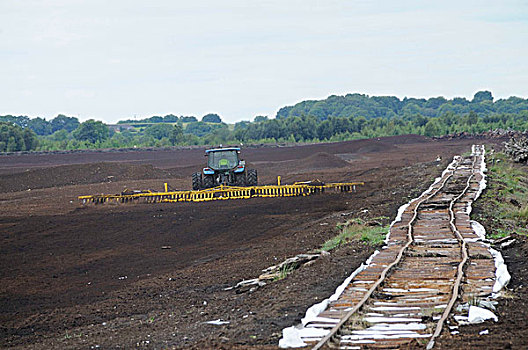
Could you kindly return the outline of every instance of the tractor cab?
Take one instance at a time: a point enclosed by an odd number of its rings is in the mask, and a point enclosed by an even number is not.
[[[241,162],[244,162],[239,159],[240,148],[221,148],[219,149],[212,149],[206,150],[206,155],[208,158],[208,168],[215,170],[230,170],[238,167]]]

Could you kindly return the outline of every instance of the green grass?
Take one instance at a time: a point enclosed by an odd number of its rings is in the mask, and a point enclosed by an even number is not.
[[[519,220],[524,222],[528,222],[528,205],[525,205],[524,207],[514,212],[513,215],[515,217]]]
[[[371,245],[378,245],[382,244],[387,234],[389,227],[387,226],[384,226],[380,227],[372,227],[365,230],[361,232],[361,241],[365,242]]]
[[[509,236],[512,232],[511,230],[507,230],[500,228],[496,228],[491,232],[487,232],[487,237],[490,238],[494,240],[505,237]]]
[[[496,239],[507,236],[513,233],[528,235],[528,167],[512,163],[503,153],[497,153],[487,157],[488,169],[488,175],[487,179],[488,187],[482,196],[476,204],[480,208],[477,220],[487,223],[488,229],[487,233],[489,238]]]
[[[330,251],[344,245],[353,240],[358,240],[366,244],[374,246],[382,244],[383,241],[388,231],[389,225],[382,225],[382,222],[389,218],[383,217],[379,217],[370,220],[369,222],[365,222],[364,220],[357,218],[352,219],[344,223],[337,224],[336,227],[339,233],[338,235],[328,240],[321,246],[320,251]]]
[[[83,334],[81,333],[69,333],[67,330],[66,333],[63,338],[66,339],[78,338],[82,338],[83,336]]]
[[[291,265],[283,265],[279,271],[278,275],[272,280],[275,281],[284,279],[288,274],[295,270],[295,266]]]

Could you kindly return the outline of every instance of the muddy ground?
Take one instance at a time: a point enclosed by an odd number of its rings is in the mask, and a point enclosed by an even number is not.
[[[203,149],[10,155],[0,157],[0,347],[11,348],[202,348],[276,348],[282,328],[298,323],[308,307],[330,295],[346,276],[371,254],[375,248],[359,241],[336,250],[282,279],[248,293],[225,289],[242,280],[257,277],[263,269],[294,255],[314,250],[336,233],[335,225],[354,217],[395,216],[398,207],[423,191],[444,168],[454,155],[469,151],[472,140],[433,141],[416,135],[301,146],[248,148],[243,150],[244,158],[259,171],[260,183],[273,183],[280,174],[284,183],[315,179],[326,181],[364,181],[365,185],[352,194],[330,194],[299,198],[279,198],[195,203],[81,206],[75,198],[80,194],[117,193],[125,189],[162,189],[165,181],[173,188],[190,189],[190,173],[200,169],[204,162]],[[519,252],[510,256],[520,261],[520,273],[525,276],[526,243],[518,244]],[[447,336],[446,347],[463,344],[466,339]],[[219,319],[229,321],[224,326],[210,325],[203,322]],[[512,282],[524,291],[523,282]]]

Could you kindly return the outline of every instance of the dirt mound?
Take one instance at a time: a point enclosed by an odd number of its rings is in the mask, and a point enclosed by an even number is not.
[[[333,168],[340,168],[349,166],[349,163],[335,155],[324,152],[319,152],[295,162],[298,168],[305,170],[315,170]]]
[[[413,144],[431,142],[428,138],[418,135],[401,135],[403,136],[385,137],[381,138],[364,140],[366,142],[360,143],[358,141],[358,148],[354,151],[357,153],[366,153],[383,152],[396,149],[398,148],[397,145]]]
[[[335,155],[324,152],[318,152],[301,159],[291,160],[276,162],[257,162],[254,166],[250,165],[247,167],[256,167],[262,175],[280,174],[296,174],[321,170],[339,168],[343,168],[350,165],[348,162]]]
[[[0,192],[12,192],[51,187],[71,185],[75,185],[128,180],[136,180],[171,177],[172,172],[156,168],[149,164],[106,163],[101,161],[100,163],[67,165],[44,168],[40,168],[28,170],[22,173],[0,175]]]
[[[362,147],[358,149],[356,153],[371,153],[384,151],[386,150],[395,148],[395,147],[391,145],[389,147],[388,145],[379,143],[380,144],[373,144]]]
[[[405,135],[401,135],[379,138],[382,140],[386,143],[390,143],[396,145],[401,144],[405,144],[424,143],[429,142],[432,140],[429,138],[424,136],[413,134],[409,134]]]

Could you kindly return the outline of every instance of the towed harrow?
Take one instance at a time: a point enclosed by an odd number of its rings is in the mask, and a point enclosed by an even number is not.
[[[222,185],[212,188],[201,190],[183,190],[169,191],[166,182],[164,192],[156,192],[148,190],[134,191],[126,190],[119,194],[84,195],[78,197],[82,204],[92,203],[97,204],[113,202],[117,203],[142,202],[152,203],[171,202],[200,202],[217,200],[240,199],[246,199],[260,197],[283,197],[306,196],[321,193],[328,191],[337,192],[356,192],[356,186],[364,185],[364,182],[336,183],[326,183],[318,181],[298,182],[288,185],[281,185],[279,176],[277,185],[270,185],[243,187],[227,186]]]

